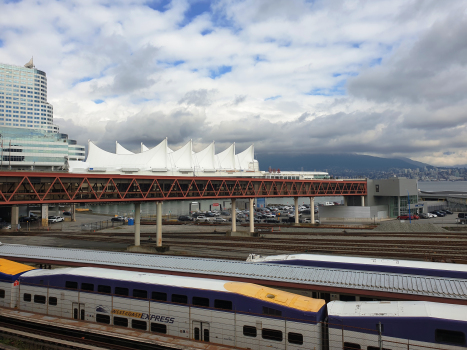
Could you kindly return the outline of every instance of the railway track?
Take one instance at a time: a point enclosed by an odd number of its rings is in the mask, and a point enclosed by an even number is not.
[[[177,348],[141,342],[137,342],[133,339],[127,339],[84,331],[69,328],[65,328],[28,321],[11,317],[0,316],[0,333],[5,335],[16,336],[20,335],[22,340],[28,340],[31,342],[40,343],[44,345],[49,345],[54,349],[59,344],[61,349],[67,348],[80,349],[90,349],[95,348],[119,350],[128,350],[132,349],[149,350],[172,350]],[[13,330],[16,332],[10,332],[7,330]],[[79,346],[80,343],[85,346]]]

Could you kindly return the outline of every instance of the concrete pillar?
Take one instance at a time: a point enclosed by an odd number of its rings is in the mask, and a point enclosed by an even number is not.
[[[344,206],[348,206],[348,196],[344,196]]]
[[[11,227],[12,229],[16,229],[19,222],[19,207],[17,206],[12,206],[11,209]]]
[[[361,206],[365,206],[365,197],[363,196],[361,196]]]
[[[48,227],[48,204],[42,204],[41,209],[42,223],[42,227]]]
[[[295,213],[295,224],[298,224],[299,222],[299,218],[298,201],[298,197],[294,197]]]
[[[250,233],[254,233],[254,198],[249,198],[249,205],[250,229]]]
[[[76,211],[76,207],[75,203],[72,203],[70,209],[71,217],[71,221],[74,222],[76,221],[75,215]]]
[[[157,214],[156,223],[156,231],[157,247],[161,247],[162,245],[162,202],[157,202],[156,209],[156,216]]]
[[[232,225],[231,230],[232,232],[236,232],[236,199],[232,199],[231,202],[231,213]]]
[[[314,197],[310,197],[310,207],[311,219],[311,223],[313,224],[315,223],[314,208]]]
[[[135,203],[135,210],[134,227],[135,237],[135,241],[134,245],[136,246],[140,246],[140,212],[141,204],[142,203],[139,202]]]

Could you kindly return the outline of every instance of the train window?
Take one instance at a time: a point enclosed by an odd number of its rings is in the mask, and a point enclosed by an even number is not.
[[[54,306],[57,305],[57,298],[55,297],[49,297],[49,305],[50,305]]]
[[[111,292],[111,287],[106,285],[98,285],[98,291],[99,293],[103,293],[110,294]]]
[[[129,289],[127,288],[119,287],[115,287],[115,293],[116,295],[127,296],[129,295]]]
[[[118,326],[127,327],[128,327],[128,320],[127,318],[119,317],[114,316],[114,325]]]
[[[289,332],[288,335],[288,342],[292,344],[296,344],[301,345],[303,344],[303,335],[298,333]]]
[[[81,285],[81,289],[83,290],[90,291],[94,291],[94,284],[88,283],[82,283]]]
[[[151,331],[154,332],[166,334],[167,332],[167,325],[163,324],[153,323],[151,323]]]
[[[186,295],[172,294],[172,302],[183,304],[187,304],[188,300]]]
[[[78,289],[78,283],[73,281],[66,281],[65,283],[65,287],[71,289]]]
[[[0,298],[5,298],[5,290],[1,289],[0,290]]]
[[[147,296],[148,294],[146,290],[134,289],[133,290],[133,297],[147,299]]]
[[[132,328],[142,330],[147,330],[147,323],[146,321],[136,320],[132,320],[131,324]]]
[[[343,348],[344,350],[353,349],[361,349],[361,346],[359,344],[347,342],[344,342],[344,346]]]
[[[192,300],[192,304],[198,306],[210,307],[210,303],[208,298],[198,297],[193,297]]]
[[[157,292],[152,292],[151,300],[167,301],[167,293]]]
[[[110,324],[110,317],[109,315],[97,314],[96,315],[96,322],[101,323]]]
[[[439,343],[443,343],[457,345],[465,345],[465,335],[463,332],[457,331],[439,329],[435,329],[435,341]]]
[[[46,297],[41,295],[34,295],[34,303],[45,304],[46,304]]]
[[[380,350],[380,348],[378,347],[373,346],[369,346],[368,345],[367,350]],[[381,350],[392,350],[390,349],[384,348]]]
[[[23,300],[29,302],[31,301],[31,294],[25,293],[23,296]]]
[[[263,314],[277,316],[282,316],[282,312],[279,310],[278,310],[271,308],[267,307],[263,307]]]
[[[233,309],[232,305],[232,301],[223,300],[215,299],[214,302],[214,307],[220,309],[231,310]]]
[[[282,331],[275,330],[263,328],[262,331],[262,338],[264,339],[276,341],[282,341],[283,339]]]
[[[257,335],[257,328],[252,326],[243,326],[243,335],[245,336],[252,337],[256,337]]]

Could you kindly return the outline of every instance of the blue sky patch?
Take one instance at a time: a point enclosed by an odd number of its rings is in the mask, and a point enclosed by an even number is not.
[[[266,101],[271,100],[275,100],[281,97],[281,95],[277,95],[275,96],[269,97],[264,100]]]
[[[201,30],[201,35],[203,36],[208,35],[214,31],[211,29],[206,29],[202,31]]]
[[[341,80],[340,82],[330,88],[318,88],[314,89],[307,93],[305,94],[307,95],[320,96],[342,96],[346,94],[345,87],[346,80]]]
[[[208,0],[198,0],[196,1],[192,1],[188,2],[190,5],[189,9],[185,12],[185,17],[181,24],[182,27],[190,23],[191,22],[197,17],[202,14],[207,12],[211,13],[211,2]]]
[[[373,59],[370,63],[370,67],[377,66],[377,65],[381,65],[382,59],[380,56],[379,58],[377,58]]]
[[[3,40],[0,39],[0,48],[4,46]]]
[[[92,101],[96,104],[100,104],[106,101],[103,100],[101,99],[97,99]]]
[[[80,83],[89,81],[93,79],[92,77],[84,77],[80,79],[73,82],[72,85],[73,87]]]
[[[159,12],[163,12],[162,13],[166,11],[170,8],[171,0],[150,0],[152,1],[147,1],[146,4],[148,7]]]
[[[214,79],[219,77],[223,75],[232,71],[232,66],[228,66],[222,65],[224,66],[220,66],[215,69],[210,70],[210,78]]]

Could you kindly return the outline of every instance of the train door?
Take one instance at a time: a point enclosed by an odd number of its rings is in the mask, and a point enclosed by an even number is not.
[[[83,303],[74,303],[73,301],[72,306],[72,311],[73,317],[74,319],[85,320],[85,304]]]
[[[208,322],[193,321],[192,329],[193,339],[196,340],[208,342],[210,341],[210,326]]]

